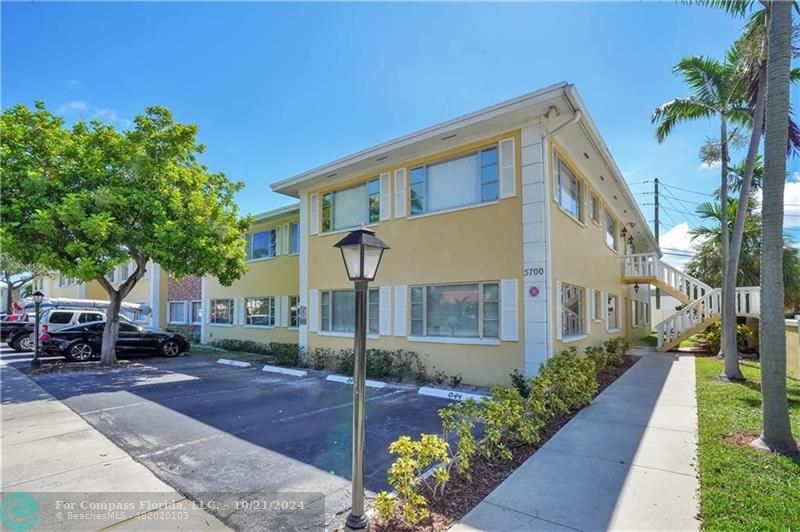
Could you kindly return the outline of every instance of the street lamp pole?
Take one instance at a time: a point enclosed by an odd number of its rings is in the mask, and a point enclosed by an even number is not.
[[[40,321],[40,311],[41,303],[44,297],[44,293],[37,291],[33,294],[35,315],[34,324],[34,354],[31,363],[31,369],[38,369],[41,364],[39,358],[39,351],[40,343],[39,339]]]
[[[375,278],[384,250],[390,247],[374,235],[374,231],[362,228],[349,234],[334,246],[340,249],[349,279],[354,282],[355,295],[354,336],[353,416],[352,469],[352,501],[351,510],[346,520],[346,527],[350,530],[366,530],[369,524],[365,509],[364,484],[365,411],[366,407],[366,351],[368,283]]]

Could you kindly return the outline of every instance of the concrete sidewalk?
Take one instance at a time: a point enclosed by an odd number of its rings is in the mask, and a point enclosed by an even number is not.
[[[635,366],[603,392],[456,525],[452,530],[695,530],[699,528],[696,471],[697,423],[695,383],[695,362],[693,357],[649,352]]]
[[[5,364],[0,367],[1,428],[0,437],[2,444],[1,483],[4,497],[12,492],[21,495],[23,502],[33,502],[38,522],[35,528],[45,530],[80,530],[112,527],[130,530],[229,530],[222,522],[194,505],[94,429],[79,416],[13,367]],[[133,504],[134,508],[121,512],[103,512],[110,504]],[[62,508],[75,510],[71,513],[55,511]],[[148,506],[143,509],[142,501],[147,501]]]

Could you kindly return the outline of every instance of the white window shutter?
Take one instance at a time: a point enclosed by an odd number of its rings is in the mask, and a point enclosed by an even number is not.
[[[278,226],[273,229],[275,233],[275,241],[276,245],[275,254],[277,256],[283,254],[283,245],[282,230],[281,226]]]
[[[289,306],[288,302],[289,300],[289,296],[281,296],[279,297],[281,312],[281,318],[280,327],[289,327]]]
[[[518,341],[518,319],[517,315],[518,299],[518,283],[517,279],[501,280],[500,287],[500,301],[502,310],[501,314],[500,333],[500,339],[504,341]]]
[[[389,172],[380,175],[380,206],[379,210],[380,214],[380,220],[382,221],[391,219],[391,177]]]
[[[585,334],[590,334],[591,330],[592,315],[593,301],[593,296],[594,290],[590,289],[585,290],[586,301],[587,301],[585,308],[589,310],[589,312],[584,312]]]
[[[395,288],[395,301],[394,324],[394,336],[406,336],[406,303],[407,285],[397,285]]]
[[[213,300],[210,299],[206,300],[206,305],[204,309],[203,310],[203,320],[206,324],[210,323],[211,305]]]
[[[516,172],[515,149],[515,143],[514,138],[511,138],[500,141],[499,146],[499,198],[506,198],[516,196]]]
[[[558,340],[562,340],[562,285],[561,281],[556,281],[556,323],[556,337]]]
[[[309,297],[309,303],[307,311],[308,321],[308,327],[311,332],[318,332],[319,328],[319,291],[315,289],[311,289]]]
[[[379,334],[382,336],[388,336],[392,334],[391,317],[392,286],[381,286],[379,294]]]
[[[274,326],[278,327],[282,326],[282,321],[283,317],[282,310],[282,305],[281,296],[276,296],[273,298],[274,312]]]
[[[283,253],[288,254],[291,252],[290,247],[290,227],[288,223],[287,224],[283,224],[282,228],[283,238]]]
[[[406,198],[406,192],[407,188],[406,183],[406,168],[395,170],[394,174],[395,196],[394,214],[395,218],[401,218],[406,216],[406,207],[407,203]]]
[[[311,194],[309,202],[309,234],[313,235],[319,233],[320,227],[320,222],[319,218],[320,214],[319,203],[319,194]]]

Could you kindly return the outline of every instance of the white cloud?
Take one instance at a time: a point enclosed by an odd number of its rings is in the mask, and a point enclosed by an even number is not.
[[[693,241],[692,237],[689,233],[690,228],[687,222],[683,222],[676,225],[660,236],[659,243],[664,255],[662,260],[682,270],[686,264],[691,259],[690,255],[695,253],[698,241]]]
[[[127,128],[132,126],[132,121],[120,116],[114,109],[94,106],[83,100],[73,100],[62,105],[57,109],[56,113],[67,118],[72,118],[90,121],[96,120],[121,126]]]
[[[784,196],[784,228],[800,228],[800,181],[790,181],[785,183]],[[756,199],[763,205],[762,191],[760,190],[755,193]]]
[[[66,86],[71,89],[76,90],[81,89],[82,85],[80,81],[76,79],[70,79],[65,81]]]
[[[710,163],[704,162],[703,162],[699,165],[699,169],[702,170],[706,170],[719,169],[721,165],[721,161],[715,161]]]

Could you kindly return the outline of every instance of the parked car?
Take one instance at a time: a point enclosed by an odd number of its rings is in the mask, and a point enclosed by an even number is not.
[[[148,356],[157,355],[169,357],[174,357],[189,349],[189,344],[180,334],[156,330],[146,330],[129,322],[121,322],[116,347],[116,355],[122,358],[133,356]],[[65,356],[70,361],[87,361],[94,357],[99,357],[102,343],[102,339],[105,321],[82,324],[62,329],[56,332],[49,332],[49,337],[42,346],[45,354]]]
[[[50,308],[42,312],[40,318],[40,327],[47,326],[50,333],[79,324],[105,321],[105,313],[99,310]],[[24,322],[4,323],[0,324],[0,340],[5,341],[14,349],[18,351],[31,351],[34,346],[34,321]],[[127,323],[131,323],[127,317],[120,315],[120,321]]]

